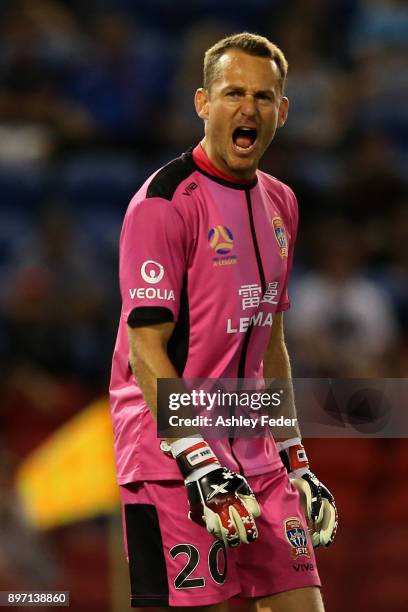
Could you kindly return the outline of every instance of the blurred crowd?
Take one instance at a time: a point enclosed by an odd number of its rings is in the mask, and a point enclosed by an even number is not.
[[[203,52],[215,41],[232,32],[247,30],[264,34],[283,48],[290,65],[286,93],[290,100],[290,117],[263,160],[262,168],[291,185],[299,198],[300,226],[291,291],[292,307],[285,317],[295,376],[404,377],[408,372],[408,7],[404,0],[142,0],[89,0],[3,0],[0,4],[0,410],[0,442],[11,470],[29,451],[90,400],[107,392],[110,363],[118,316],[117,247],[122,217],[131,196],[152,171],[200,140],[203,128],[195,113],[192,100],[195,89],[201,85]]]

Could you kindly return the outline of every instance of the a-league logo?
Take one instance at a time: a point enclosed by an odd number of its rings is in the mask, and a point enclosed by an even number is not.
[[[210,245],[215,251],[216,253],[221,255],[229,253],[233,248],[233,235],[229,228],[221,225],[217,225],[217,226],[210,229],[208,235],[208,241]]]

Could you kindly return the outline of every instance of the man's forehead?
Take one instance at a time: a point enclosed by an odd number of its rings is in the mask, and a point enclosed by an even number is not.
[[[275,88],[273,87],[279,83],[281,76],[275,61],[267,57],[261,57],[248,54],[238,49],[229,49],[219,59],[217,63],[214,81],[219,86],[223,87],[228,83],[240,84],[244,85],[255,86],[261,89]]]

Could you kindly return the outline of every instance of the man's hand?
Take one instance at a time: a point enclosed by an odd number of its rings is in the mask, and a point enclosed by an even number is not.
[[[299,492],[304,510],[308,523],[313,547],[329,546],[334,540],[338,524],[338,518],[337,511],[333,496],[330,492],[317,478],[310,470],[306,454],[300,438],[294,438],[277,444],[282,461],[288,472],[292,483]]]
[[[185,481],[190,509],[189,518],[198,524],[206,527],[208,532],[224,542],[225,546],[236,547],[243,543],[251,543],[259,537],[254,518],[260,516],[260,509],[254,495],[245,478],[221,466],[219,462],[209,446],[200,436],[196,438],[183,438],[169,445],[172,454],[178,464]]]
[[[325,546],[329,546],[333,541],[336,533],[338,521],[337,512],[333,496],[330,492],[317,478],[313,473],[309,471],[301,477],[292,479],[292,483],[299,492],[310,528],[311,539],[314,547]]]

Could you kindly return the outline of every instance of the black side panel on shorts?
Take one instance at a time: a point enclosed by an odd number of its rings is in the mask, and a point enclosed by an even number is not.
[[[185,274],[180,297],[180,305],[178,319],[167,347],[167,353],[170,360],[174,366],[179,376],[182,376],[188,357],[189,344],[190,328],[189,309],[187,283],[187,274]]]
[[[129,558],[129,565],[131,589],[131,607],[139,607],[169,606],[169,592],[167,571],[159,522],[156,507],[148,504],[125,504],[125,514],[126,534]]]
[[[164,199],[171,200],[179,184],[197,169],[197,168],[193,161],[191,152],[187,152],[165,165],[153,178],[148,187],[146,194],[146,198],[156,197],[160,197]]]

